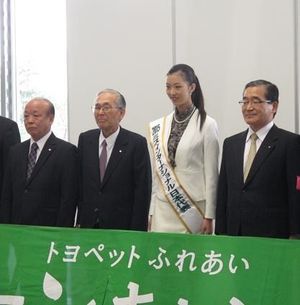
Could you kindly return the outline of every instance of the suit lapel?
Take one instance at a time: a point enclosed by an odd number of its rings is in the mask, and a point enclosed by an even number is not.
[[[24,142],[23,149],[23,151],[21,155],[21,171],[23,178],[22,176],[23,181],[27,182],[26,181],[27,177],[28,157],[30,145],[30,140],[26,140],[28,141]]]
[[[178,151],[180,151],[181,146],[184,147],[190,146],[189,145],[190,141],[192,141],[197,137],[199,136],[200,126],[200,121],[201,119],[199,115],[198,117],[198,112],[196,109],[193,114],[188,123],[179,141],[177,148]],[[179,158],[178,157],[176,153],[175,159]],[[172,121],[171,119],[170,126],[171,128]],[[170,135],[170,133],[169,132],[168,139]],[[196,131],[196,135],[195,133]]]
[[[178,143],[178,145],[176,151],[175,157],[176,163],[180,157],[186,158],[186,156],[184,155],[178,154],[177,151],[180,151],[182,146],[183,147],[189,146],[190,141],[194,141],[193,140],[195,136],[197,137],[199,133],[200,127],[200,115],[198,118],[198,111],[194,111],[194,112],[181,137]],[[173,112],[166,117],[165,125],[165,129],[163,134],[164,138],[163,140],[164,150],[168,156],[168,143],[171,132],[172,122],[173,122],[174,112]]]
[[[115,169],[118,165],[123,156],[126,152],[126,149],[128,144],[128,140],[126,136],[126,132],[121,128],[119,134],[117,138],[110,157],[109,160],[101,186],[102,187],[109,179],[109,178]]]
[[[88,157],[90,161],[91,164],[94,164],[94,170],[90,173],[97,182],[98,180],[100,185],[100,176],[99,157],[99,145],[100,129],[97,129],[94,134],[90,137],[89,141],[88,145],[89,143],[88,153],[89,151]]]
[[[254,159],[247,178],[245,182],[245,184],[249,183],[253,178],[257,172],[261,167],[263,163],[268,157],[274,149],[276,145],[276,143],[278,139],[278,133],[277,135],[278,128],[274,125],[269,132],[262,143]]]
[[[248,131],[247,129],[246,131],[241,133],[238,138],[236,143],[236,147],[233,150],[233,154],[235,154],[231,157],[237,162],[238,175],[240,180],[243,185],[244,183],[244,156],[245,144]]]
[[[42,150],[40,155],[34,168],[31,176],[28,181],[28,184],[33,180],[43,166],[50,156],[55,150],[56,149],[56,145],[55,140],[56,138],[53,133],[52,133],[46,142]]]

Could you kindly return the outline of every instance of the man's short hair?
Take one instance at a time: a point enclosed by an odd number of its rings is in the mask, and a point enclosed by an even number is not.
[[[105,89],[101,91],[97,94],[97,99],[101,94],[106,93],[110,93],[117,96],[117,98],[116,102],[118,106],[119,107],[123,109],[127,108],[126,107],[126,102],[124,97],[121,93],[116,90],[112,89]]]
[[[49,100],[43,97],[34,97],[34,98],[30,100],[30,102],[33,101],[43,101],[47,103],[48,105],[48,112],[50,116],[51,114],[54,118],[55,114],[55,108],[52,102]]]
[[[266,99],[272,102],[276,102],[275,101],[279,102],[279,92],[278,87],[274,84],[268,81],[259,79],[261,80],[255,80],[248,83],[246,85],[244,89],[244,92],[247,88],[252,87],[264,86],[266,89]]]

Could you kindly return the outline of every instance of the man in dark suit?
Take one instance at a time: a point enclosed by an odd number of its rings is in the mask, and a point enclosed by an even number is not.
[[[215,230],[216,234],[286,238],[298,237],[300,233],[300,142],[299,135],[280,129],[274,124],[273,120],[278,108],[278,88],[270,82],[262,80],[258,80],[248,83],[245,87],[241,103],[244,120],[249,126],[248,130],[228,138],[224,140],[222,161],[219,180]]]
[[[53,104],[49,100],[42,98],[35,98],[27,103],[24,113],[24,119],[26,130],[30,134],[31,139],[16,145],[10,151],[8,163],[4,183],[0,216],[0,221],[4,223],[53,226],[73,226],[77,199],[78,179],[79,172],[77,148],[73,145],[55,137],[51,130],[51,126],[53,122],[55,113]]]
[[[5,169],[7,164],[9,149],[14,145],[20,142],[20,136],[18,126],[15,122],[11,120],[4,117],[0,116],[0,195],[1,193],[3,184],[3,180]],[[1,206],[1,202],[0,200],[0,204]]]
[[[78,144],[81,168],[81,192],[78,219],[79,227],[114,229],[137,230],[147,231],[147,223],[151,192],[151,168],[146,139],[142,136],[122,128],[119,124],[125,114],[126,103],[124,98],[118,91],[107,89],[98,94],[94,108],[94,115],[98,128],[80,134]]]

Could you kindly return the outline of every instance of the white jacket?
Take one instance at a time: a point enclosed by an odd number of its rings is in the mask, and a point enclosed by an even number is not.
[[[200,119],[199,112],[195,111],[188,124],[177,147],[175,158],[176,165],[174,171],[181,185],[193,200],[204,213],[206,218],[214,219],[215,215],[218,174],[219,145],[218,138],[218,128],[215,120],[208,115],[200,133]],[[155,164],[151,147],[152,160],[153,182],[150,212],[152,219],[151,231],[166,232],[188,232],[182,223],[171,205],[167,201],[158,177],[156,174]],[[163,146],[166,153],[168,152],[167,145],[171,129],[171,127],[174,111],[166,117],[166,121]]]

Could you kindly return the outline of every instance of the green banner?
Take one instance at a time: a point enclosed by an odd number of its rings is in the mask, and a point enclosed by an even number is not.
[[[300,241],[258,238],[209,236],[119,231],[18,226],[0,225],[0,304],[13,305],[27,304],[32,305],[52,304],[73,305],[135,305],[140,304],[183,305],[300,305]]]

